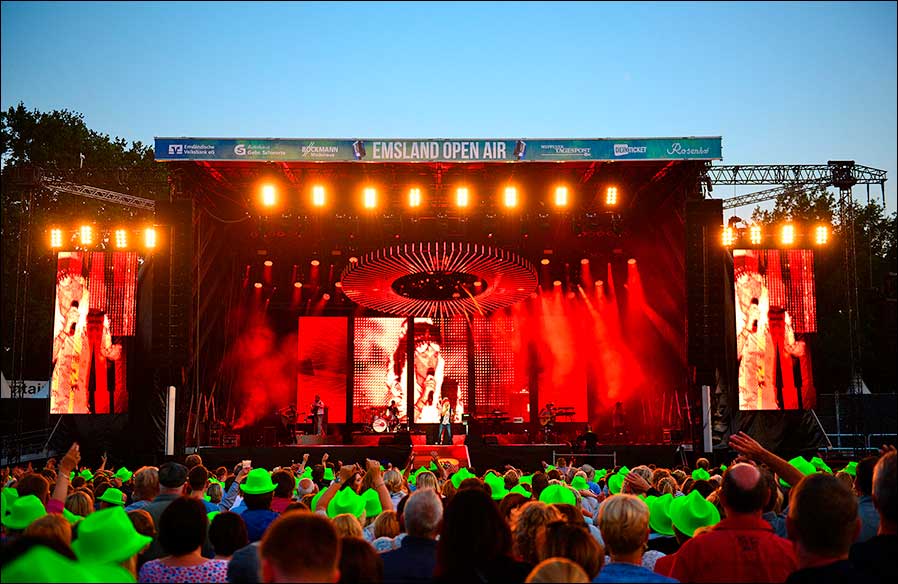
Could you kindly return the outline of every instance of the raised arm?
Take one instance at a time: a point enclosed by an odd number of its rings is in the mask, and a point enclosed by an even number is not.
[[[803,473],[783,459],[766,449],[746,433],[739,432],[730,436],[729,446],[744,456],[758,463],[764,463],[791,486],[795,486],[803,477]]]

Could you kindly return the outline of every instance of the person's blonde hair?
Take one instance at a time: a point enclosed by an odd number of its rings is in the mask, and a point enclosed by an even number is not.
[[[646,504],[636,496],[623,494],[618,494],[610,497],[603,502],[599,510],[599,527],[606,549],[611,556],[631,553],[643,547],[647,541],[649,530],[649,510]]]
[[[135,501],[140,500],[151,500],[159,494],[160,488],[158,473],[158,468],[151,466],[144,466],[135,471],[132,478],[133,488],[133,498]]]
[[[387,471],[383,474],[383,479],[388,489],[391,494],[397,493],[401,491],[403,486],[402,476],[395,468]]]
[[[516,556],[523,561],[534,565],[539,561],[537,540],[539,532],[543,527],[552,521],[564,519],[561,513],[552,506],[540,501],[530,501],[521,506],[518,513],[513,515],[514,519],[511,528],[512,534],[513,550]]]
[[[76,515],[83,517],[85,517],[93,512],[94,503],[92,498],[86,493],[82,491],[76,491],[67,497],[64,505],[67,510]]]
[[[588,583],[590,580],[585,572],[579,565],[572,561],[565,558],[554,557],[544,560],[535,566],[525,580],[526,583],[563,583],[567,582],[578,583]]]
[[[662,495],[669,493],[675,495],[678,489],[676,480],[672,476],[667,475],[662,477],[659,479],[656,487],[658,491],[660,491]]]
[[[390,510],[381,512],[374,521],[374,525],[373,529],[375,538],[384,537],[393,538],[400,534],[400,528],[396,511]]]
[[[429,488],[439,492],[440,488],[439,483],[435,474],[429,471],[426,471],[419,474],[416,480],[416,490],[420,490]]]
[[[45,515],[35,520],[25,529],[24,536],[28,537],[32,537],[59,542],[67,547],[71,545],[72,541],[72,529],[70,523],[60,514],[54,514]]]
[[[455,494],[457,490],[451,480],[446,480],[442,485],[440,493],[447,501]]]
[[[338,515],[332,519],[335,528],[339,537],[356,537],[363,538],[363,532],[361,524],[357,518],[353,515],[348,513]]]

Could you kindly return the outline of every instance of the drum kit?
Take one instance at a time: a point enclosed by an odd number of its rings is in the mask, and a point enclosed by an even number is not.
[[[365,407],[369,420],[367,427],[368,430],[377,433],[395,432],[404,429],[398,417],[390,412],[389,408],[377,406]]]

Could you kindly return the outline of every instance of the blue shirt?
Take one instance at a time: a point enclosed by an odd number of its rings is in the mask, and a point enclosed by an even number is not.
[[[381,554],[384,566],[383,577],[383,582],[433,582],[433,573],[436,561],[436,540],[407,536],[402,541],[401,548]]]
[[[641,566],[637,566],[632,564],[612,562],[603,567],[596,578],[591,582],[598,583],[612,583],[616,582],[631,583],[677,583],[678,580],[666,577],[651,571]]]
[[[267,510],[246,510],[241,515],[246,525],[248,538],[251,543],[261,540],[262,536],[268,527],[279,515],[273,511]]]
[[[145,500],[138,500],[129,505],[124,508],[126,512],[143,509],[151,503],[151,501]]]
[[[861,521],[861,529],[858,537],[856,543],[864,542],[873,538],[877,533],[880,521],[879,514],[875,508],[871,496],[863,496],[858,499],[858,516]]]

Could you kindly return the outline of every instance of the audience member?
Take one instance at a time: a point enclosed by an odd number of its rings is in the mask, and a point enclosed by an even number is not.
[[[235,551],[249,544],[246,526],[241,516],[231,512],[219,512],[212,520],[209,526],[208,536],[215,553],[215,559],[224,560],[229,560]]]
[[[527,577],[525,582],[530,583],[586,583],[591,581],[580,565],[567,559],[559,557],[553,557],[542,561],[536,566],[533,569]]]
[[[578,564],[584,571],[587,577],[591,580],[597,576],[604,562],[604,551],[588,531],[585,525],[577,525],[562,521],[554,521],[546,524],[539,537],[539,558],[542,562],[551,558],[566,558]]]
[[[637,495],[619,494],[610,497],[604,501],[599,511],[599,527],[610,561],[601,570],[595,582],[674,582],[675,580],[657,574],[642,566],[642,558],[647,546],[649,534],[649,508]]]
[[[865,542],[855,544],[851,549],[849,558],[857,568],[865,573],[864,580],[884,582],[895,577],[896,558],[898,558],[898,475],[896,461],[897,456],[894,446],[877,461],[873,475],[872,498],[879,517],[879,526],[877,535]]]
[[[531,501],[522,506],[516,516],[515,520],[511,526],[513,547],[512,547],[515,558],[532,566],[536,565],[541,560],[537,544],[537,538],[541,529],[551,522],[562,519],[561,513],[552,506],[540,501]]]
[[[858,515],[861,522],[861,529],[856,542],[864,542],[869,540],[877,534],[879,523],[879,515],[874,505],[872,496],[874,468],[879,458],[875,456],[870,456],[859,461],[855,469],[854,488],[858,496]]]
[[[280,582],[337,582],[339,578],[339,561],[341,554],[341,541],[331,522],[325,517],[319,514],[308,512],[294,511],[279,517],[267,529],[259,546],[259,553],[262,581],[267,583]]]
[[[145,466],[137,470],[132,477],[133,488],[132,495],[132,503],[126,507],[126,511],[146,508],[160,493],[160,488],[158,471],[157,467]]]
[[[341,542],[341,551],[339,563],[339,584],[379,584],[383,579],[383,561],[368,542],[358,537],[344,537]]]
[[[415,491],[408,499],[403,509],[404,523],[407,534],[403,539],[399,548],[382,554],[385,581],[403,583],[430,582],[433,578],[436,561],[437,537],[443,517],[443,506],[438,495],[433,490]]]

